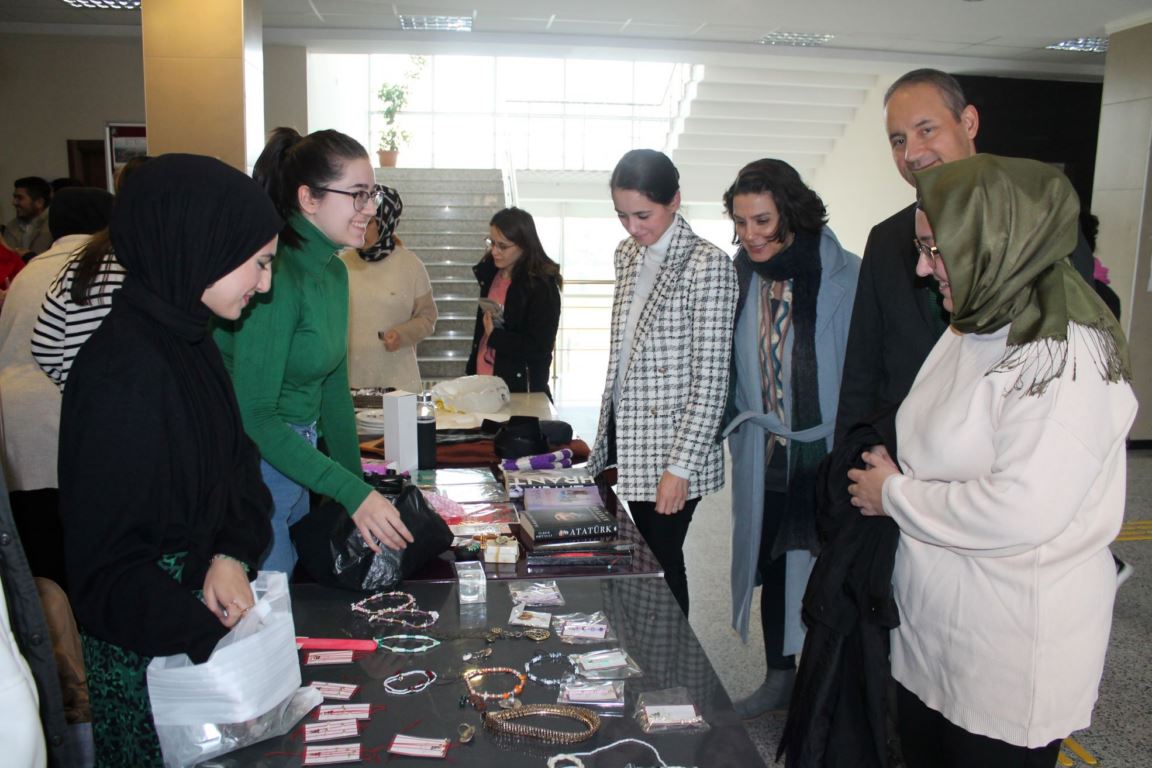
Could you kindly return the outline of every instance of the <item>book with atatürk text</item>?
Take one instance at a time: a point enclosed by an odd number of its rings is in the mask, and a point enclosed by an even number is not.
[[[618,529],[616,519],[602,504],[598,506],[572,506],[560,508],[525,508],[519,515],[524,536],[534,542],[614,536]]]

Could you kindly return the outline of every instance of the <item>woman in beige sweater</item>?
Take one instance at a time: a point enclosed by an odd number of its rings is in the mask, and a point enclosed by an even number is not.
[[[372,245],[360,250],[349,249],[340,254],[349,272],[349,379],[352,387],[393,387],[411,392],[419,392],[423,389],[415,351],[416,345],[433,332],[438,315],[426,269],[418,257],[406,248],[394,234],[403,206],[399,193],[385,186],[385,197],[368,229],[366,242]]]

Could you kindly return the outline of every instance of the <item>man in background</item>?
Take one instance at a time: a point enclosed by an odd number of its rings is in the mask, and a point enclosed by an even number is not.
[[[51,188],[48,182],[40,177],[23,177],[15,181],[12,201],[17,216],[5,224],[1,233],[6,244],[20,253],[26,261],[33,256],[46,250],[52,245],[52,238],[48,228],[48,211],[51,199]]]

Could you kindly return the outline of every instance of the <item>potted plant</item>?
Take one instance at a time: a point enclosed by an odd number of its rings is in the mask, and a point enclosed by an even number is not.
[[[408,94],[408,85],[385,83],[380,86],[377,96],[383,107],[382,112],[385,119],[385,129],[381,137],[378,147],[378,155],[380,167],[395,167],[400,143],[406,143],[409,139],[409,135],[406,131],[398,130],[395,126],[395,122],[398,112],[406,105]]]

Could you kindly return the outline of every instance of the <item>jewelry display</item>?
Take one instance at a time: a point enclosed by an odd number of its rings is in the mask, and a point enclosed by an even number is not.
[[[570,674],[574,674],[574,670],[565,653],[555,651],[551,652],[538,654],[525,663],[525,673],[527,678],[538,684],[551,687],[559,687]],[[552,678],[546,678],[535,674],[532,670],[533,666],[546,660],[556,662],[563,662],[568,668],[568,673]]]
[[[350,605],[352,611],[366,616],[371,620],[376,615],[402,611],[414,607],[416,603],[415,597],[408,593],[400,591],[387,592],[374,594],[355,602]],[[372,609],[368,606],[383,600],[399,600],[398,604],[389,607]]]
[[[493,651],[492,647],[486,647],[476,651],[464,654],[463,653],[462,660],[465,661],[472,661],[482,659],[492,655]]]
[[[374,639],[378,648],[395,653],[405,653],[412,654],[426,652],[440,645],[442,641],[425,635],[413,634],[397,634]],[[384,641],[408,641],[408,640],[421,642],[426,644],[418,647],[409,647],[390,645]]]
[[[569,705],[551,704],[530,704],[514,710],[488,711],[483,714],[484,726],[494,733],[502,735],[530,738],[554,744],[574,744],[588,739],[598,731],[600,726],[600,718],[596,713],[584,708]],[[513,722],[517,719],[535,716],[554,717],[576,721],[583,725],[585,729],[578,731],[559,730]]]
[[[399,673],[388,678],[383,681],[383,688],[387,693],[395,695],[408,695],[422,692],[438,679],[435,672],[431,670],[421,670],[417,669]],[[401,688],[396,687],[396,684],[401,682],[407,678],[416,675],[424,676],[424,680],[409,687]]]
[[[551,637],[551,631],[546,629],[538,628],[531,628],[521,631],[510,631],[498,627],[488,630],[485,640],[488,643],[493,643],[499,639],[515,639],[526,638],[538,642],[542,642]]]
[[[468,744],[473,740],[475,733],[475,727],[469,724],[461,723],[458,727],[458,741],[462,744]]]
[[[511,667],[488,667],[463,671],[461,676],[467,687],[470,695],[474,701],[495,701],[513,698],[517,696],[522,692],[527,680],[526,675]],[[496,674],[514,675],[517,679],[517,683],[511,690],[503,692],[489,692],[477,690],[473,680]]]
[[[583,753],[561,753],[548,758],[547,763],[548,768],[586,768],[585,763],[579,758],[590,756],[630,743],[650,749],[657,761],[657,768],[687,768],[680,766],[670,766],[665,762],[656,748],[644,741],[633,738],[626,738]]]
[[[440,614],[436,611],[427,611],[416,608],[407,608],[401,610],[379,611],[367,617],[370,623],[385,623],[408,627],[414,629],[426,629],[435,624]],[[415,617],[425,617],[421,620],[411,620],[404,618],[405,614]]]

